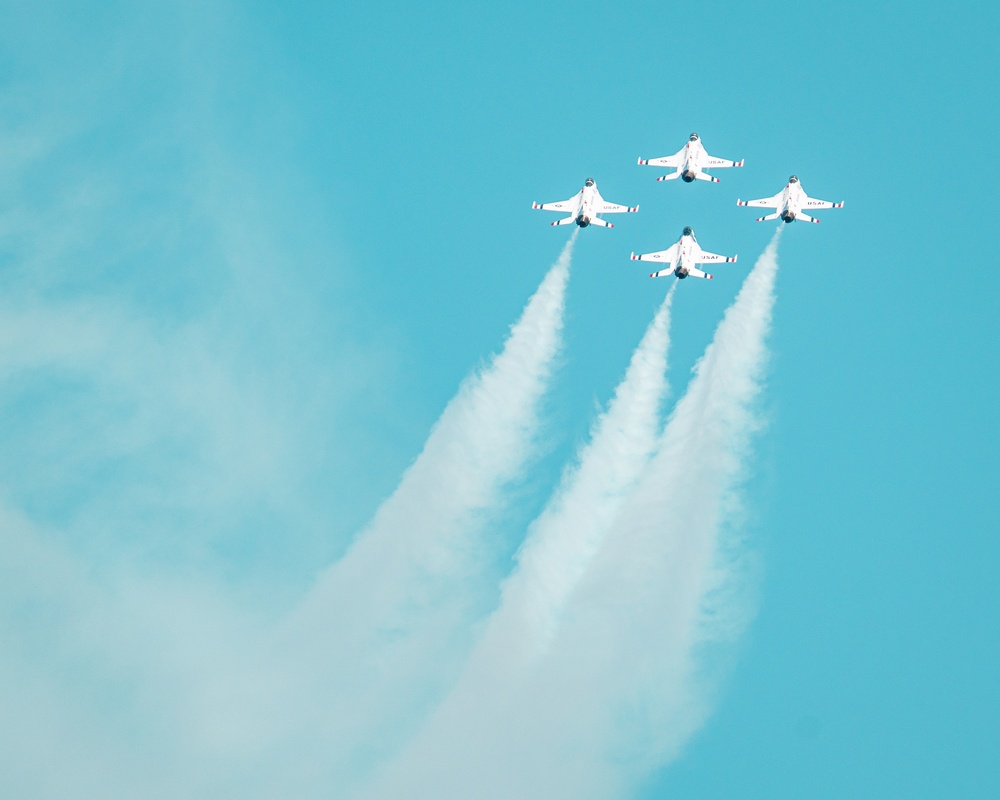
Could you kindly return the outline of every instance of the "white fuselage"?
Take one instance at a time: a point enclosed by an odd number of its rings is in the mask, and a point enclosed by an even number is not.
[[[686,277],[691,267],[698,263],[697,259],[702,250],[692,235],[683,235],[678,243],[678,249],[675,261],[671,265],[675,275],[679,278]]]
[[[707,154],[699,138],[698,140],[689,140],[685,147],[683,163],[680,168],[681,176],[682,180],[689,183],[695,180],[697,175],[701,172],[703,162]]]
[[[791,222],[795,219],[802,210],[803,205],[807,197],[800,184],[801,183],[797,182],[789,182],[785,187],[782,199],[782,206],[779,210],[779,215],[786,223]]]
[[[600,208],[601,204],[601,198],[595,186],[584,186],[579,195],[579,206],[576,213],[576,224],[581,227],[586,227],[590,224],[596,213],[596,209]]]

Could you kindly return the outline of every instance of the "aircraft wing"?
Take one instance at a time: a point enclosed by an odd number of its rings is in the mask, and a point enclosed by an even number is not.
[[[676,243],[672,246],[665,250],[644,254],[631,253],[631,260],[673,263],[677,256],[680,243]]]
[[[600,209],[597,213],[617,213],[638,212],[639,206],[631,207],[624,205],[609,203],[602,199]]]
[[[810,198],[807,197],[803,205],[803,208],[812,209],[819,209],[842,208],[844,204],[842,202],[838,203]]]
[[[569,212],[576,211],[579,205],[579,195],[576,195],[564,201],[540,204],[532,202],[532,208],[550,211]]]
[[[761,208],[776,208],[781,207],[783,191],[771,197],[747,201],[738,200],[736,205]]]
[[[647,165],[651,166],[676,168],[681,166],[684,161],[685,148],[683,148],[672,156],[667,156],[658,158],[646,159],[638,158],[638,165]]]
[[[707,155],[702,166],[705,168],[740,167],[744,166],[744,160],[736,161],[719,158],[705,154]]]
[[[695,260],[696,263],[733,263],[737,261],[738,256],[728,257],[727,256],[710,253],[702,250],[698,257]]]

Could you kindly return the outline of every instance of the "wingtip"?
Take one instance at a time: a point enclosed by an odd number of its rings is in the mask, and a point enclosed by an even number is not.
[[[645,161],[643,158],[639,157],[637,163],[637,165],[645,165],[646,162]]]
[[[651,278],[655,278],[656,277],[656,273],[650,273],[649,277]]]
[[[632,261],[638,260],[634,252],[634,250],[630,255],[630,260],[634,260]]]
[[[634,213],[639,211],[639,205],[635,205],[637,206],[629,208],[630,213]]]
[[[707,274],[706,272],[706,278],[709,280],[713,280],[714,278],[715,277],[711,274]]]

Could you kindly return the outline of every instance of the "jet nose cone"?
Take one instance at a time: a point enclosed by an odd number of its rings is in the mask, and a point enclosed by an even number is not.
[[[790,184],[791,183],[795,183],[799,181],[796,175],[791,175],[789,179]]]
[[[695,141],[699,139],[699,135],[695,132],[692,132],[689,137],[691,141]]]
[[[595,182],[593,178],[587,178],[585,182],[585,185],[589,187],[595,185]]]
[[[693,229],[690,227],[685,227],[683,230],[682,235],[687,236],[692,236],[693,234]]]

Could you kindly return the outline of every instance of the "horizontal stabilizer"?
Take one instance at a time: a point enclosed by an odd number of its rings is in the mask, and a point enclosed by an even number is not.
[[[670,174],[657,177],[656,181],[668,181],[677,179],[681,176],[681,172],[677,170],[677,172]]]

